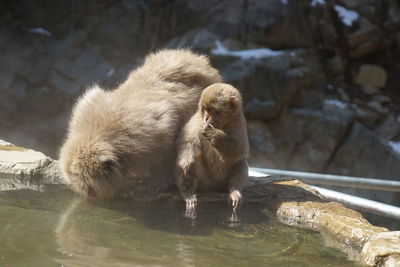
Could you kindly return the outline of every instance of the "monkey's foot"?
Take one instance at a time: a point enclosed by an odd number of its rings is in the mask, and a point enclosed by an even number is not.
[[[230,197],[232,204],[233,212],[237,212],[236,211],[241,201],[242,197],[241,193],[237,190],[235,190],[230,193]]]
[[[197,199],[196,194],[185,199],[186,203],[186,209],[185,216],[189,218],[195,219],[197,215]]]

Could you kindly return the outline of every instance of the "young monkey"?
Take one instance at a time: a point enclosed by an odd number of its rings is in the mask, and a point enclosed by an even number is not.
[[[228,191],[234,213],[242,199],[241,191],[247,181],[248,173],[248,167],[247,160],[249,147],[245,120],[242,109],[242,100],[239,91],[230,85],[222,83],[216,83],[207,87],[201,94],[198,110],[183,128],[178,143],[177,185],[186,203],[186,214],[194,214],[197,204],[196,191]]]

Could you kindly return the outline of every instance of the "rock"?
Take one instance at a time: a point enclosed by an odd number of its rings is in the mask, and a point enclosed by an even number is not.
[[[359,212],[344,208],[344,206],[338,203],[332,202],[322,202],[310,201],[302,202],[293,201],[282,203],[277,211],[277,215],[280,220],[290,225],[304,227],[324,233],[328,233],[333,236],[338,243],[345,243],[350,247],[357,247],[357,250],[360,250],[371,235],[382,232],[387,231],[387,228],[372,226]]]
[[[264,48],[239,50],[230,50],[221,43],[217,43],[217,47],[211,51],[211,59],[214,66],[219,69],[226,82],[231,83],[241,91],[245,102],[245,112],[248,117],[260,119],[272,119],[277,117],[285,107],[291,106],[320,108],[322,100],[320,92],[316,90],[322,82],[319,75],[313,75],[314,70],[318,74],[316,60],[311,52],[307,50],[297,50],[275,51]]]
[[[307,1],[290,1],[286,3],[282,1],[268,0],[263,1],[251,0],[244,2],[240,0],[223,0],[221,1],[206,1],[202,2],[194,1],[187,1],[189,9],[196,14],[203,14],[203,24],[207,25],[208,29],[222,39],[239,39],[245,42],[251,42],[274,49],[306,47],[311,47],[311,36],[305,28],[307,27],[305,15],[297,11],[302,9]]]
[[[380,113],[374,111],[374,108],[372,111],[370,108],[362,107],[355,105],[355,120],[359,121],[360,122],[364,125],[371,128],[375,127],[382,121],[382,117],[380,114]]]
[[[304,171],[323,171],[337,147],[340,143],[351,125],[352,119],[352,113],[347,113],[344,115],[333,115],[318,111],[306,109],[294,109],[283,114],[279,119],[266,122],[266,123],[255,120],[248,120],[248,132],[251,149],[250,164],[262,167],[285,169]]]
[[[360,68],[354,80],[355,83],[361,86],[366,94],[373,94],[378,92],[378,88],[382,88],[386,86],[387,75],[385,69],[380,66],[376,65],[365,64],[360,67]]]
[[[382,142],[378,136],[361,124],[356,121],[352,127],[347,136],[344,137],[343,141],[334,154],[327,169],[327,173],[343,175],[350,175],[360,177],[394,180],[398,179],[400,171],[400,159]],[[394,205],[399,201],[396,193],[392,192],[369,191],[346,188],[336,188],[343,192]]]
[[[187,31],[183,34],[173,38],[166,43],[165,48],[190,48],[196,51],[203,53],[207,53],[214,47],[215,43],[219,38],[219,36],[213,33],[206,28],[198,28]]]
[[[362,260],[366,265],[371,266],[384,266],[391,267],[400,266],[400,231],[396,231],[392,232],[384,232],[378,233],[370,237],[368,241],[364,246],[362,250]]]
[[[278,181],[279,178],[269,177],[265,177],[263,183],[245,189],[244,194],[245,198],[251,201],[260,201],[261,210],[268,215],[274,215],[283,223],[293,226],[310,229],[321,233],[325,240],[325,244],[338,248],[346,252],[350,260],[359,261],[364,244],[369,240],[371,236],[381,233],[389,232],[386,228],[375,226],[371,224],[359,213],[353,210],[346,208],[341,204],[333,202],[324,201],[323,197],[319,196],[317,192],[308,186],[296,180]],[[392,243],[400,246],[400,242],[396,241]],[[386,245],[390,245],[390,242],[382,242]],[[257,180],[253,176],[250,180]]]
[[[6,69],[1,68],[0,71],[0,89],[4,90],[9,87],[12,83],[14,79],[14,74],[8,70]]]
[[[386,98],[374,98],[374,99],[368,102],[367,103],[367,107],[368,107],[373,110],[379,114],[385,115],[389,113],[389,107],[386,105],[389,103]]]
[[[400,136],[400,123],[397,119],[395,115],[396,114],[390,113],[386,118],[383,123],[378,126],[375,130],[375,131],[383,140],[388,141],[393,139],[398,136]]]
[[[344,71],[344,67],[343,60],[337,55],[333,57],[326,60],[326,70],[330,72],[333,75],[339,75],[343,73]]]
[[[27,188],[36,190],[40,190],[40,186],[44,184],[56,184],[61,183],[57,162],[44,155],[43,153],[21,147],[16,146],[10,143],[0,140],[0,190],[14,190],[23,188]]]

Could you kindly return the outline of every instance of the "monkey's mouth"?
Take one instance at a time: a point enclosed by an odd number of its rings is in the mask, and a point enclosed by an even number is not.
[[[204,110],[204,122],[206,126],[213,124],[214,122],[213,116],[210,116],[212,115],[208,112],[210,111]]]

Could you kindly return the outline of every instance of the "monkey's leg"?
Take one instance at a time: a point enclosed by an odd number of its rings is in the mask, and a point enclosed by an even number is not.
[[[194,217],[196,212],[197,204],[196,190],[198,185],[199,179],[195,173],[195,165],[193,162],[186,172],[182,172],[178,173],[177,180],[177,184],[180,192],[186,204],[186,216],[189,217]]]
[[[246,159],[242,159],[242,160],[236,163],[233,167],[230,176],[229,185],[228,183],[229,195],[230,199],[232,203],[233,211],[235,213],[242,199],[242,195],[241,192],[243,188],[244,187],[248,177],[248,166],[247,161]]]

